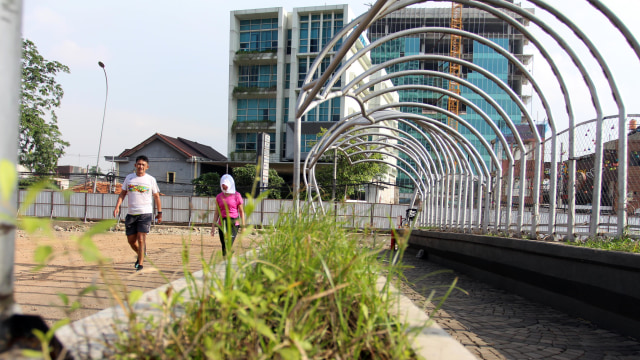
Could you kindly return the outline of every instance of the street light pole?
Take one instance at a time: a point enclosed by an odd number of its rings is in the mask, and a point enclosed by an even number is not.
[[[103,70],[105,77],[106,90],[105,97],[105,102],[104,106],[102,124],[100,136],[98,153],[96,162],[96,166],[95,170],[96,172],[93,190],[94,195],[96,192],[98,176],[99,161],[100,157],[102,139],[106,112],[106,108],[108,95],[108,80],[106,71],[105,66],[103,62],[99,61],[98,64]]]

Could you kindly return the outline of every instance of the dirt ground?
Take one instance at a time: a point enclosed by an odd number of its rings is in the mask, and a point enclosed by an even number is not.
[[[195,272],[202,268],[201,259],[210,259],[221,260],[221,247],[218,235],[211,237],[210,228],[196,228],[191,230],[187,227],[154,226],[147,238],[147,259],[142,272],[136,272],[133,265],[137,257],[128,244],[123,228],[94,236],[93,240],[103,256],[108,257],[107,265],[102,267],[85,261],[79,253],[76,240],[92,226],[86,223],[55,223],[52,239],[42,233],[28,235],[21,231],[16,232],[15,250],[15,283],[14,287],[15,299],[24,314],[40,315],[49,326],[68,315],[72,321],[83,318],[115,304],[111,293],[123,294],[139,288],[144,292],[154,289],[166,283],[183,277],[184,271],[182,258],[183,240],[189,250],[189,270]],[[54,258],[42,269],[35,271],[34,253],[38,245],[50,245],[53,249]],[[233,251],[242,252],[255,247],[258,236],[254,234],[246,234],[234,244]],[[101,272],[114,284],[110,291],[106,289]],[[70,313],[70,303],[79,300],[80,307]],[[80,296],[82,290],[93,285],[98,288]],[[69,305],[65,305],[60,294],[65,294],[69,299]]]

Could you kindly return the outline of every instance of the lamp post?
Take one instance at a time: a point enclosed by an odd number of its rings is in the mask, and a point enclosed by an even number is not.
[[[103,70],[105,77],[106,90],[105,97],[105,102],[104,106],[102,124],[100,136],[98,152],[95,171],[96,171],[95,179],[93,189],[94,195],[96,192],[98,176],[99,161],[101,149],[101,145],[104,126],[105,117],[106,113],[106,109],[108,94],[108,80],[106,71],[105,66],[103,62],[99,61],[98,64]]]

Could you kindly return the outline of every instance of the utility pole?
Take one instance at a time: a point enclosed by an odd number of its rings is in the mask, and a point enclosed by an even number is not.
[[[3,130],[0,134],[0,168],[4,171],[13,171],[16,175],[10,182],[0,184],[0,214],[5,215],[1,219],[11,219],[16,217],[16,211],[10,207],[17,202],[17,173],[16,169],[19,129],[19,114],[22,46],[21,35],[22,0],[6,1],[0,9],[0,63],[0,118],[3,122]],[[6,334],[5,321],[15,313],[17,308],[14,297],[14,280],[15,224],[9,220],[0,220],[0,334]],[[0,352],[5,351],[6,342],[0,340]]]

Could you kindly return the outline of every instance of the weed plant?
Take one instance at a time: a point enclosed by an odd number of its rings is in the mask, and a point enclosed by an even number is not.
[[[391,359],[415,359],[407,328],[395,314],[398,293],[391,293],[389,279],[402,279],[399,263],[403,250],[391,252],[384,268],[388,281],[379,289],[378,281],[381,271],[381,252],[360,244],[361,234],[354,236],[331,215],[318,218],[308,214],[302,217],[282,214],[275,226],[264,233],[261,248],[257,251],[220,262],[221,258],[200,259],[203,266],[202,278],[197,278],[188,270],[190,241],[183,241],[183,258],[187,288],[177,291],[170,286],[159,294],[161,303],[151,305],[151,311],[141,311],[135,305],[143,296],[140,290],[128,291],[90,238],[94,235],[106,231],[113,226],[113,221],[100,222],[76,239],[77,248],[86,262],[96,264],[108,290],[125,314],[124,319],[115,319],[116,339],[102,339],[110,347],[103,357],[115,359]],[[49,345],[55,330],[69,323],[69,318],[57,322],[48,333],[36,334],[42,345],[41,351],[24,350],[24,355],[51,359]],[[2,217],[30,232],[40,229],[51,232],[48,219]],[[34,256],[42,269],[54,255],[51,246],[40,246]],[[12,189],[2,185],[16,182],[0,178],[0,193],[4,209]],[[42,184],[29,189],[26,203],[31,204],[39,191],[47,186]],[[62,294],[61,299],[74,311],[80,305]],[[259,199],[249,198],[245,207],[248,215]],[[91,284],[78,295],[83,296],[97,289]],[[0,168],[7,168],[6,164],[0,161]]]
[[[627,236],[615,238],[591,238],[584,241],[568,242],[568,244],[576,246],[597,249],[613,251],[629,252],[634,253],[640,253],[639,241],[631,238]]]
[[[358,243],[362,236],[352,236],[331,216],[316,218],[310,215],[301,217],[283,214],[273,228],[266,231],[257,255],[236,256],[237,266],[232,266],[232,261],[225,261],[224,272],[216,272],[214,262],[203,261],[205,271],[203,283],[199,285],[192,276],[188,290],[191,300],[184,300],[186,294],[168,291],[162,295],[164,302],[160,307],[165,314],[158,319],[144,318],[132,313],[127,331],[120,333],[119,341],[115,344],[113,358],[168,359],[180,358],[245,359],[403,359],[414,358],[405,326],[391,313],[397,296],[389,291],[388,282],[382,291],[375,286],[381,271],[378,252]],[[396,270],[394,264],[386,266],[386,271],[393,274]]]

